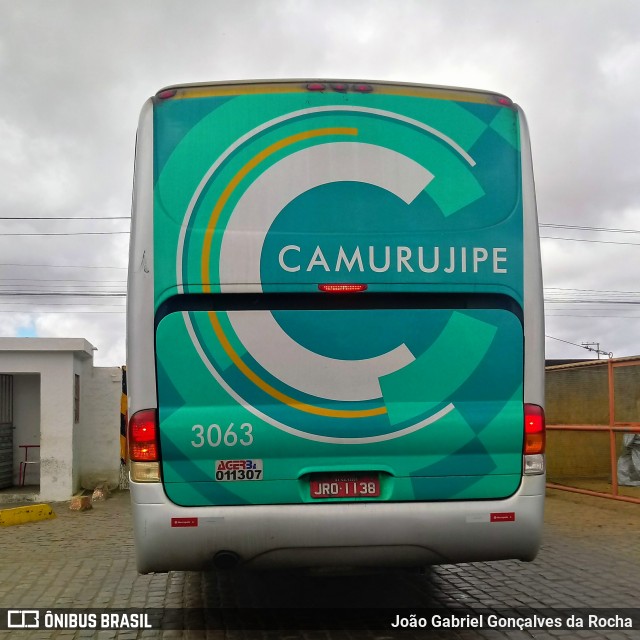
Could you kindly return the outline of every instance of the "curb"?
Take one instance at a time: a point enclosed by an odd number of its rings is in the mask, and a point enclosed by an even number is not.
[[[0,526],[10,526],[56,518],[56,515],[51,506],[46,504],[31,505],[0,510]]]

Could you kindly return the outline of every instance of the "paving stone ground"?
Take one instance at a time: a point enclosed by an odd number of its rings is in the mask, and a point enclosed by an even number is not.
[[[0,631],[5,637],[26,638],[213,638],[217,640],[251,639],[324,640],[368,638],[382,639],[420,637],[462,639],[525,638],[606,639],[640,638],[640,631],[565,631],[449,629],[422,631],[402,630],[265,631],[206,629],[208,611],[223,608],[319,608],[328,611],[338,608],[370,608],[381,612],[435,607],[491,610],[514,607],[599,609],[640,607],[640,506],[550,490],[546,506],[546,522],[542,550],[532,564],[514,561],[438,566],[424,573],[378,572],[365,575],[309,575],[292,572],[262,573],[237,572],[221,573],[171,572],[167,574],[138,575],[135,566],[128,492],[120,492],[86,512],[71,512],[66,502],[53,504],[57,519],[0,528],[0,608],[66,608],[83,609],[136,608],[192,610],[200,630],[100,631]]]

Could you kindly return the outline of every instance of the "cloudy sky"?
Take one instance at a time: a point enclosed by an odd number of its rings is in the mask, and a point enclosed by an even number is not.
[[[84,337],[97,347],[95,363],[106,367],[125,363],[125,288],[134,140],[140,106],[161,87],[175,83],[283,77],[392,80],[487,89],[507,94],[525,109],[531,131],[543,252],[547,326],[547,357],[588,358],[589,353],[574,344],[592,342],[616,356],[640,355],[640,163],[636,152],[640,141],[640,3],[636,0],[311,0],[22,0],[0,0],[0,336]]]

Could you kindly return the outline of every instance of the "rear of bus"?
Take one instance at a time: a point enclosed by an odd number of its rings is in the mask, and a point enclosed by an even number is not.
[[[522,111],[505,96],[479,91],[387,83],[290,81],[175,86],[161,91],[143,107],[137,139],[128,303],[129,438],[135,537],[139,571],[196,570],[209,567],[413,566],[512,558],[533,560],[540,542],[544,494],[543,308],[538,232],[528,134]]]

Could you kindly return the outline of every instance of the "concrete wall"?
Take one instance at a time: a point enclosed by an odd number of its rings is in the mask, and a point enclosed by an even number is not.
[[[35,351],[3,351],[0,347],[0,372],[11,374],[38,374],[40,379],[40,482],[42,499],[53,500],[66,500],[75,490],[72,477],[73,446],[71,425],[72,417],[72,404],[69,399],[72,393],[73,353],[61,351],[42,352]]]
[[[41,495],[46,494],[50,496],[48,500],[67,500],[79,487],[73,480],[73,409],[72,405],[73,389],[73,355],[69,353],[47,354],[46,367],[41,372],[41,485]]]
[[[119,469],[120,389],[120,370],[116,368],[96,369],[92,366],[93,348],[86,340],[78,339],[0,338],[0,373],[14,375],[14,410],[18,412],[14,420],[14,480],[17,484],[19,463],[24,453],[17,445],[40,443],[40,485],[39,500],[68,500],[83,485],[93,489],[95,480],[106,481],[113,486],[117,485]],[[80,375],[80,421],[74,423],[74,377]],[[28,482],[37,481],[36,465],[30,465]],[[39,412],[39,429],[34,425]]]
[[[85,489],[93,489],[99,484],[106,482],[112,489],[117,487],[119,482],[120,452],[120,412],[122,371],[119,367],[111,368],[93,368],[86,372],[81,380],[81,423],[78,430],[79,480],[80,486]]]

